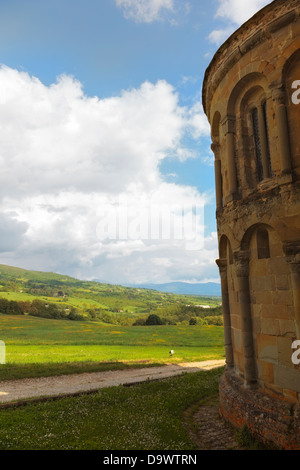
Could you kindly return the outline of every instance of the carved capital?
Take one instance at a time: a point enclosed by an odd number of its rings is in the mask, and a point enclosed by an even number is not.
[[[218,160],[220,159],[220,149],[221,147],[219,143],[215,142],[214,141],[211,145],[211,149],[215,156],[215,159]]]
[[[222,278],[222,275],[226,275],[227,273],[227,260],[225,259],[218,259],[217,258],[216,263],[219,268],[220,274]]]
[[[236,120],[235,116],[229,116],[229,115],[225,117],[221,123],[222,127],[223,127],[223,131],[225,135],[229,133],[235,133],[236,131]]]
[[[285,253],[287,262],[290,264],[291,271],[294,273],[300,274],[300,242],[292,242],[294,243],[289,243],[285,244],[283,248]]]
[[[272,86],[271,84],[270,88],[272,93],[272,98],[274,102],[278,105],[285,105],[286,103],[286,95],[284,87],[282,84],[275,84]]]
[[[237,277],[248,277],[249,275],[249,265],[250,255],[248,251],[238,251],[240,252],[236,252],[233,254],[234,262],[236,269],[236,273]]]

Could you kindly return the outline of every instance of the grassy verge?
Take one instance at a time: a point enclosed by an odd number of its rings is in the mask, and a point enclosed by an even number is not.
[[[133,387],[113,387],[101,390],[94,394],[27,405],[21,408],[0,410],[0,450],[14,449],[19,450],[179,450],[196,450],[183,424],[183,414],[186,408],[208,396],[217,394],[218,382],[223,369],[216,369],[211,371],[189,374],[157,382],[144,383]]]
[[[30,378],[47,377],[83,373],[87,373],[120,370],[147,367],[152,367],[160,365],[160,364],[145,362],[140,361],[140,362],[91,362],[85,361],[87,362],[59,363],[44,363],[22,364],[6,364],[0,366],[0,381],[26,379]]]

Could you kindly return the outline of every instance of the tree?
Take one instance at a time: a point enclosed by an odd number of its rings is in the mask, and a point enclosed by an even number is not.
[[[23,313],[17,301],[10,301],[6,299],[2,298],[0,300],[0,313],[11,315],[22,315]]]
[[[75,321],[85,321],[86,319],[87,318],[75,311],[77,310],[73,307],[72,307],[70,312],[67,317],[67,319]]]
[[[162,325],[163,323],[163,322],[159,316],[155,314],[150,314],[146,320],[145,325]]]
[[[4,298],[0,298],[0,312],[4,314],[7,314],[9,307],[9,302],[8,300]]]

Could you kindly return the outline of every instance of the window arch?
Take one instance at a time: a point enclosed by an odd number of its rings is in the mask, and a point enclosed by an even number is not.
[[[243,193],[247,194],[265,179],[272,178],[273,174],[271,160],[272,144],[269,138],[269,132],[268,117],[271,117],[272,101],[271,93],[268,86],[268,81],[264,75],[259,73],[253,73],[247,75],[241,79],[231,94],[228,105],[231,115],[236,117],[236,144],[238,158],[236,163],[239,183]]]

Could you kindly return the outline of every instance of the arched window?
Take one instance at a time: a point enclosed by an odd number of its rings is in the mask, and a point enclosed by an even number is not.
[[[273,176],[271,164],[271,160],[269,138],[269,134],[267,116],[267,104],[265,99],[259,107],[253,108],[251,113],[256,157],[256,164],[257,178],[259,183],[266,178],[270,178]]]
[[[256,238],[257,242],[257,253],[258,259],[263,259],[270,258],[270,252],[269,235],[267,230],[265,229],[259,229],[257,232]]]
[[[263,172],[262,151],[261,141],[260,134],[259,119],[258,110],[259,109],[255,108],[252,111],[252,117],[253,133],[255,145],[256,160],[256,164],[257,176],[259,182],[263,180],[264,177]]]
[[[269,135],[269,131],[267,115],[267,103],[265,99],[262,105],[264,125],[266,134],[266,147],[267,173],[267,177],[271,177],[274,176],[273,174],[271,162],[270,146]]]

